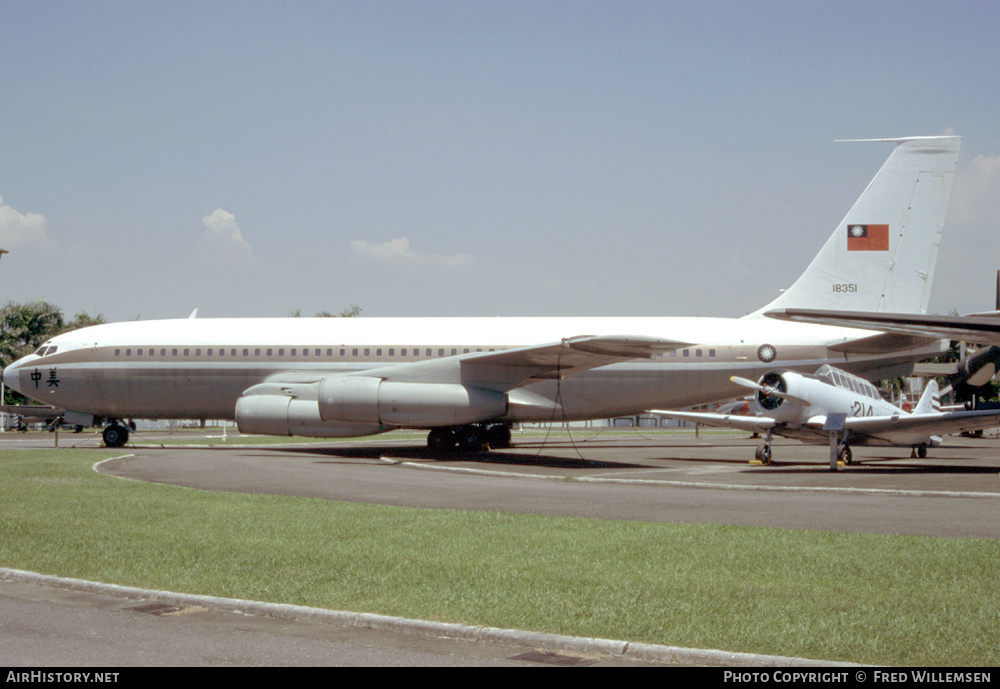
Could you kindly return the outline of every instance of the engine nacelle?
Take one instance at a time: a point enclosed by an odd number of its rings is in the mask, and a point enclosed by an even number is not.
[[[814,387],[811,381],[799,374],[792,371],[772,371],[765,374],[758,382],[759,388],[755,395],[756,406],[763,415],[774,419],[779,422],[796,425],[803,423],[814,413],[808,405],[809,390]]]
[[[391,430],[391,428],[378,424],[326,422],[320,417],[317,401],[313,399],[299,399],[285,395],[273,394],[255,394],[242,397],[237,401],[235,417],[240,433],[267,435],[290,435],[314,437],[355,437],[375,434]]]
[[[783,377],[777,372],[773,371],[766,374],[758,381],[758,385],[762,386],[767,389],[757,391],[755,395],[755,399],[760,409],[767,413],[772,413],[780,407],[781,407],[784,401],[780,395],[771,394],[771,389],[780,393],[784,393],[788,392],[788,387]]]
[[[419,383],[384,381],[378,378],[359,376],[332,376],[319,383],[319,416],[326,422],[363,423],[422,428],[459,425],[504,417],[507,411],[507,397],[505,393],[480,388],[448,383]]]

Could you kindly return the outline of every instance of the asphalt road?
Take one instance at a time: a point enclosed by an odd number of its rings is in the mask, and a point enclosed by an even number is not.
[[[551,515],[662,522],[705,522],[839,531],[992,538],[1000,535],[1000,440],[955,438],[951,447],[933,448],[926,459],[911,459],[908,450],[896,448],[855,448],[853,464],[831,473],[828,448],[803,445],[795,441],[775,442],[773,466],[750,465],[756,441],[730,436],[691,436],[649,438],[633,435],[572,441],[542,442],[540,435],[516,439],[513,449],[441,459],[413,440],[393,441],[391,435],[367,442],[204,448],[145,445],[124,448],[122,458],[103,464],[101,471],[122,477],[208,489],[293,495],[424,508],[507,511]]]
[[[243,614],[194,605],[172,605],[109,594],[5,580],[0,575],[0,666],[7,668],[101,668],[102,673],[125,667],[231,667],[402,666],[465,667],[597,666],[612,667],[647,666],[651,663],[601,655],[538,649],[526,646],[483,643],[382,629],[369,629]],[[114,682],[124,682],[130,677],[125,671]]]

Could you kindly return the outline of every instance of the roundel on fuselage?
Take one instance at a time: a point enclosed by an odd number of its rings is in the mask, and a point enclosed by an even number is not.
[[[772,363],[777,357],[777,352],[775,347],[770,344],[762,344],[757,351],[757,355],[760,360],[765,363]]]

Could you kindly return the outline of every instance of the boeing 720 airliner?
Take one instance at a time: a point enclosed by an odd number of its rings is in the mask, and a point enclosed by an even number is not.
[[[428,445],[438,449],[497,447],[509,444],[511,423],[576,420],[636,414],[651,408],[674,408],[735,397],[742,392],[731,377],[756,377],[775,366],[811,373],[827,362],[873,380],[907,373],[914,362],[942,352],[945,343],[933,337],[891,335],[819,325],[780,322],[762,317],[764,312],[791,307],[925,314],[961,139],[955,136],[881,139],[894,145],[891,155],[800,278],[771,304],[743,318],[389,318],[187,319],[98,325],[57,336],[4,370],[4,382],[29,397],[65,410],[65,422],[90,425],[105,423],[104,443],[115,447],[128,441],[127,419],[199,418],[234,419],[243,433],[289,436],[350,437],[375,434],[398,428],[428,429]]]

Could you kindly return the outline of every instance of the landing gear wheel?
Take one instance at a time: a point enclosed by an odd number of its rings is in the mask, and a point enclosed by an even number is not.
[[[456,433],[457,442],[461,450],[469,452],[477,452],[483,450],[486,441],[484,429],[478,426],[462,426]]]
[[[771,464],[771,449],[769,445],[765,444],[762,444],[757,447],[755,454],[756,459],[763,464],[767,465]]]
[[[927,445],[921,445],[917,447],[917,456],[920,458],[926,458],[927,454]]]
[[[846,465],[852,464],[853,459],[852,450],[847,446],[845,445],[840,447],[839,459]]]
[[[486,440],[491,449],[499,449],[511,447],[511,431],[509,426],[500,424],[490,427],[487,431],[486,436]]]
[[[434,451],[441,452],[450,452],[455,448],[456,442],[455,434],[453,430],[449,428],[434,428],[429,432],[427,443],[429,448]]]
[[[102,435],[104,444],[110,448],[116,448],[124,446],[128,442],[129,432],[128,428],[120,424],[114,423],[105,428]]]

